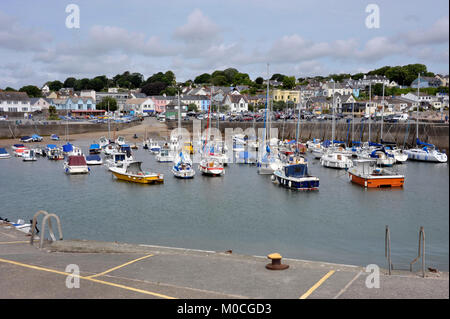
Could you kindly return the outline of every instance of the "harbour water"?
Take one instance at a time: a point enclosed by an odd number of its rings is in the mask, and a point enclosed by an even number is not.
[[[263,255],[278,251],[283,257],[358,265],[376,264],[385,268],[384,245],[385,226],[389,225],[391,232],[391,250],[394,267],[406,268],[410,261],[417,257],[419,227],[424,225],[426,240],[426,266],[449,271],[449,164],[409,162],[394,168],[406,176],[404,189],[366,190],[349,182],[345,171],[323,168],[318,161],[308,155],[310,173],[320,178],[320,190],[315,192],[290,191],[272,183],[269,176],[258,175],[255,166],[240,164],[229,164],[224,177],[203,177],[198,171],[193,180],[177,180],[170,172],[171,163],[157,163],[153,155],[142,149],[133,152],[135,159],[143,161],[143,168],[165,174],[164,185],[142,185],[119,181],[103,166],[91,166],[90,175],[65,175],[62,162],[39,158],[37,162],[24,162],[18,157],[0,161],[0,216],[14,221],[18,218],[28,220],[40,209],[60,215],[65,238],[124,242],[219,251],[232,250],[234,254]],[[87,153],[90,141],[73,141]]]

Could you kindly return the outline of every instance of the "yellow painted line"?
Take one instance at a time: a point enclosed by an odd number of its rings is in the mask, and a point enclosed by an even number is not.
[[[52,269],[36,266],[10,260],[0,258],[0,262],[11,264],[15,265],[36,270],[48,272],[62,275],[67,276],[71,275],[71,276],[90,281],[119,288],[125,289],[131,291],[154,296],[166,299],[176,299],[176,298],[161,294],[141,289],[139,289],[123,285],[113,283],[104,281],[97,279],[81,276],[70,273],[59,271]]]
[[[333,270],[331,270],[324,276],[314,285],[305,293],[298,299],[305,299],[310,295],[324,282],[332,275],[333,275],[335,271]]]
[[[10,242],[0,242],[0,244],[14,244],[25,243],[29,243],[29,241],[12,241]]]
[[[147,258],[153,256],[153,254],[151,254],[135,259],[123,264],[113,268],[107,270],[101,273],[96,274],[94,275],[88,276],[85,278],[92,278],[104,275],[108,273],[116,270],[131,264],[136,262]]]

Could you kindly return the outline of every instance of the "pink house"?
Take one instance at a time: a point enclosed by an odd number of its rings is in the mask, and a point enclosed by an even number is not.
[[[155,111],[158,113],[162,113],[166,111],[166,105],[174,98],[163,96],[151,96],[151,98],[155,104]]]

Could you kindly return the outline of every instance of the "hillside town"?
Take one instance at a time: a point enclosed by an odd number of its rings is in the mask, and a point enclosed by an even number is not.
[[[40,89],[40,97],[30,97],[27,93],[8,89],[0,90],[0,116],[4,119],[11,117],[29,117],[35,114],[46,113],[53,107],[58,114],[69,114],[73,117],[85,117],[103,115],[108,111],[107,107],[99,107],[103,101],[115,101],[116,105],[112,110],[121,115],[146,116],[165,116],[169,119],[175,112],[180,104],[184,115],[188,112],[205,113],[212,102],[213,110],[230,114],[239,114],[256,111],[264,108],[266,101],[266,86],[270,87],[270,99],[273,104],[273,110],[286,111],[300,108],[317,115],[329,113],[334,102],[336,112],[343,114],[353,112],[356,116],[373,115],[383,111],[385,115],[411,111],[420,103],[420,111],[442,111],[449,108],[448,88],[449,84],[449,76],[420,77],[420,96],[417,92],[418,78],[413,81],[410,86],[402,86],[385,76],[364,74],[360,79],[347,78],[337,81],[326,79],[319,81],[315,78],[305,78],[301,83],[297,82],[292,88],[287,89],[281,80],[264,80],[259,91],[247,85],[214,86],[209,83],[175,83],[180,95],[171,94],[146,95],[141,88],[129,89],[118,87],[110,87],[99,91],[93,90],[76,90],[72,87],[62,87],[58,90],[51,90],[47,82]],[[407,92],[394,95],[381,95],[374,89],[381,86],[383,90],[395,89],[399,92]],[[428,88],[434,88],[435,94],[426,93]]]

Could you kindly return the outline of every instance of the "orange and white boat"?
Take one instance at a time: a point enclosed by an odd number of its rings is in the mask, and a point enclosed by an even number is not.
[[[362,159],[360,160],[355,160],[354,163],[356,165],[348,169],[349,179],[352,183],[358,184],[366,188],[374,188],[397,187],[403,187],[404,183],[405,176],[394,172],[384,168],[377,167],[376,160],[366,159]]]
[[[218,160],[214,158],[209,157],[202,160],[201,161],[199,165],[199,169],[204,175],[219,176],[224,175],[224,168],[222,163]]]

